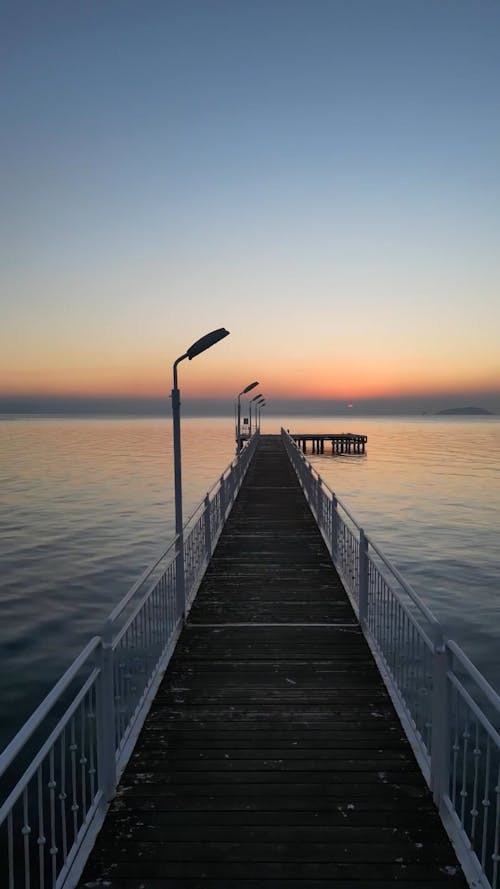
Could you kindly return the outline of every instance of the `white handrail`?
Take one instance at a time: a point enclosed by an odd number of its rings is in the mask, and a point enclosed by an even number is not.
[[[165,550],[149,565],[135,582],[127,593],[115,607],[109,616],[108,621],[113,624],[137,592],[144,583],[153,572],[160,562],[167,556],[169,552],[173,550],[178,539],[177,534],[171,541]]]
[[[496,729],[482,711],[469,692],[455,674],[449,671],[448,678],[451,683],[466,702],[469,708],[475,715],[489,735],[494,744],[500,748],[500,735]]]
[[[366,534],[366,538],[372,550],[378,555],[381,560],[391,572],[398,581],[413,602],[425,617],[428,622],[440,633],[442,633],[442,628],[439,621],[424,602],[420,598],[416,592],[408,582],[404,579],[399,571],[396,567],[385,555],[373,541],[370,535]]]
[[[22,785],[26,785],[32,778],[50,750],[55,742],[59,738],[62,728],[68,723],[87,693],[93,685],[99,672],[96,668],[92,673],[64,713],[51,733],[27,768],[18,784],[7,798],[0,809],[0,824],[2,824],[9,810],[19,797],[23,791]]]
[[[282,440],[336,567],[344,583],[398,713],[441,814],[471,886],[498,888],[500,854],[500,736],[481,706],[453,669],[454,657],[471,684],[500,718],[500,698],[454,640],[444,640],[440,623],[392,563],[358,524],[350,512],[323,481],[288,434],[282,429]],[[432,628],[431,639],[404,602],[400,590],[404,591]],[[337,507],[341,508],[352,524],[352,529],[340,516]],[[379,569],[380,562],[390,573],[390,580]]]
[[[187,519],[184,523],[183,529],[185,531],[192,520],[204,507],[206,497],[209,497],[215,490],[219,488],[222,479],[226,480],[226,475],[229,476],[237,463],[237,459],[234,459],[226,468],[221,475],[208,490],[205,496],[192,511]]]
[[[466,655],[460,646],[454,640],[447,640],[446,644],[448,648],[474,680],[480,690],[484,695],[492,706],[500,713],[500,697],[493,688]]]
[[[101,643],[101,638],[95,635],[89,642],[36,709],[4,750],[0,756],[0,778],[26,743],[47,716],[52,708],[56,704],[80,670]]]

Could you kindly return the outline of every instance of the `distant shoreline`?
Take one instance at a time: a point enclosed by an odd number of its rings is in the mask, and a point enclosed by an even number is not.
[[[470,407],[456,408],[450,408],[438,411],[437,416],[449,416],[453,415],[470,416],[493,416],[492,412],[483,408],[471,406]]]
[[[266,412],[265,417],[310,420],[321,419],[333,424],[340,420],[355,423],[364,420],[402,419],[425,420],[429,421],[443,419],[497,419],[500,415],[489,411],[472,412],[457,410],[444,410],[436,413],[428,412],[417,413],[408,411],[392,412],[334,412],[319,411],[314,413],[295,410],[285,409]],[[117,419],[171,419],[170,410],[159,411],[89,410],[9,410],[5,411],[0,408],[0,421],[10,421],[18,419],[73,419],[78,420]],[[182,413],[183,419],[223,419],[234,422],[234,415],[232,411],[214,411],[209,413],[187,410]]]
[[[491,416],[500,415],[500,393],[477,393],[471,399],[473,406],[464,404],[464,397],[443,394],[430,397],[402,397],[371,399],[360,399],[352,403],[344,399],[323,398],[313,399],[285,398],[268,396],[268,404],[261,416],[328,418],[334,421],[338,417],[352,418],[398,416],[404,417],[469,416]],[[0,396],[0,416],[15,415],[19,416],[96,417],[171,417],[171,403],[170,394],[166,392],[164,396],[151,398],[118,397],[22,396]],[[184,397],[181,390],[181,412],[183,417],[229,417],[235,419],[235,399],[227,397],[202,398]],[[248,403],[244,397],[241,403],[242,411],[248,411]]]

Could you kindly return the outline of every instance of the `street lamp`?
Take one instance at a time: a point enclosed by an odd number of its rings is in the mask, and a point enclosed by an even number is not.
[[[260,433],[260,422],[261,412],[262,408],[266,406],[267,403],[265,399],[262,399],[259,403],[258,401],[259,416],[258,427]]]
[[[252,431],[252,402],[257,402],[262,396],[263,395],[259,394],[250,399],[249,402],[249,433],[251,437]]]
[[[240,452],[242,447],[241,440],[241,408],[240,399],[242,395],[247,393],[259,385],[259,381],[254,381],[248,385],[238,394],[237,399],[238,406],[237,409],[237,445],[236,449],[238,454]]]
[[[230,333],[224,328],[219,328],[205,335],[191,345],[189,349],[176,360],[173,365],[173,387],[171,395],[172,401],[174,468],[175,516],[175,530],[178,537],[177,562],[177,594],[179,606],[179,613],[183,613],[185,608],[184,560],[182,498],[181,453],[180,418],[180,393],[178,388],[177,367],[180,362],[187,358],[191,360],[218,342]]]

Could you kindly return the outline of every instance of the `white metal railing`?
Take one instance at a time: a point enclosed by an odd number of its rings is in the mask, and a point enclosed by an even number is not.
[[[282,441],[337,570],[343,582],[419,763],[471,886],[499,889],[500,881],[500,737],[497,727],[500,720],[500,698],[455,642],[444,638],[441,625],[396,568],[357,523],[347,508],[324,482],[283,428]]]
[[[75,885],[136,739],[180,633],[182,626],[257,446],[257,433],[229,466],[186,523],[183,530],[132,587],[107,620],[102,635],[92,639],[0,756],[0,779],[6,795],[0,809],[0,885],[6,889],[67,889]],[[178,583],[179,547],[183,544],[185,581]]]

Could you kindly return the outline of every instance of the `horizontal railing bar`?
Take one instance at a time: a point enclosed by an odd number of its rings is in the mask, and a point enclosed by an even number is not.
[[[500,735],[480,708],[476,703],[468,691],[455,673],[448,670],[447,677],[451,683],[456,689],[472,711],[483,727],[500,750]]]
[[[453,833],[453,839],[456,850],[463,868],[468,885],[474,889],[492,889],[492,885],[488,878],[480,861],[475,851],[472,847],[471,841],[459,817],[452,800],[448,793],[443,793],[441,800],[441,806],[445,811],[445,817],[444,821],[451,825]],[[466,867],[464,867],[464,862],[460,855],[461,850],[466,858]]]
[[[343,502],[328,486],[318,474],[318,479],[321,480],[323,486],[326,490],[326,493],[332,494],[332,499],[334,498],[337,504],[347,516],[355,527],[359,530],[360,526],[352,514]]]
[[[27,721],[15,736],[0,756],[0,778],[26,742],[36,730],[57,701],[73,680],[81,668],[101,643],[101,637],[95,636],[89,642],[52,689],[32,714]]]
[[[472,677],[481,691],[496,710],[500,712],[500,697],[463,651],[459,645],[453,640],[446,640],[447,647]]]
[[[103,796],[102,790],[100,788],[97,792],[84,820],[79,828],[76,840],[73,844],[72,848],[68,851],[68,855],[58,875],[57,880],[55,885],[55,889],[63,889],[67,885],[66,880],[76,859],[80,852],[82,844],[88,832],[93,820],[98,813]]]
[[[199,511],[204,509],[206,497],[210,495],[216,488],[220,487],[220,477],[214,484],[206,493],[205,497],[199,502],[183,525],[183,530],[186,531],[188,526],[192,521]]]
[[[115,757],[118,764],[124,749],[128,742],[130,735],[134,730],[138,716],[141,711],[148,696],[150,690],[162,669],[167,654],[172,645],[172,641],[179,627],[179,620],[171,632],[160,654],[156,660],[151,670],[147,683],[144,688],[129,719],[128,724],[119,743],[115,752]]]
[[[311,472],[321,484],[326,493],[331,495],[331,499],[334,499],[336,503],[345,513],[358,530],[360,526],[358,525],[357,521],[343,502],[343,501],[339,499],[335,493],[324,480],[317,471],[312,464],[310,464],[302,454],[302,453],[293,440],[291,439],[297,450],[298,455],[304,460],[304,465],[306,465],[310,468]]]
[[[237,461],[233,460],[225,469],[221,475],[208,490],[205,496],[197,505],[184,523],[184,531],[195,516],[204,506],[206,497],[220,487],[221,478],[226,480],[226,477],[230,475],[231,470],[235,468]]]
[[[96,680],[100,672],[100,668],[95,668],[90,675],[59,721],[11,792],[0,809],[0,825],[2,824],[9,812],[17,801],[56,741],[60,738],[61,733]]]
[[[222,478],[226,479],[226,475],[230,474],[231,470],[235,468],[238,460],[234,460],[229,464],[226,467],[219,478],[215,481],[211,487],[206,493],[209,495],[220,485],[220,479]],[[204,504],[202,500],[200,505]]]
[[[423,614],[431,625],[437,630],[442,630],[440,622],[423,602],[418,595],[402,576],[399,571],[372,540],[368,534],[364,534],[371,548],[378,555],[381,560],[389,569],[411,599]]]
[[[153,590],[158,583],[160,578],[158,578],[148,586],[147,590],[115,637],[113,639],[112,648],[115,649],[134,621],[149,598]],[[175,561],[175,556],[170,563],[167,565],[165,571]]]
[[[114,623],[140,587],[175,545],[179,538],[176,534],[167,547],[156,559],[153,563],[149,565],[135,582],[131,588],[119,603],[115,607],[107,619],[110,624]]]
[[[389,586],[390,591],[397,600],[398,604],[408,619],[415,628],[431,652],[434,652],[435,641],[430,638],[422,627],[418,622],[413,614],[408,607],[402,600],[396,591]],[[376,567],[375,563],[370,560],[370,563]]]
[[[200,501],[196,507],[185,522],[183,526],[183,531],[186,531],[188,526],[192,521],[199,511],[202,511],[205,505],[205,498]],[[209,497],[210,491],[205,495]]]
[[[398,701],[398,708],[403,708],[406,720],[411,724],[413,733],[418,742],[421,752],[430,766],[430,752],[421,731],[418,727],[413,713],[405,698],[401,694],[397,682],[394,677],[384,651],[376,637],[368,627],[366,636],[369,641],[371,649],[376,652],[376,663],[385,685],[396,694]],[[398,709],[398,715],[401,715]]]

